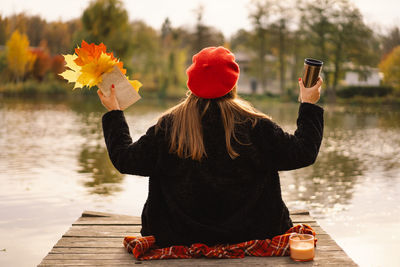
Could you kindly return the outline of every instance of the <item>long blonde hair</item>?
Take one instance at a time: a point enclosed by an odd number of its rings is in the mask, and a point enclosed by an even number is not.
[[[169,128],[170,138],[170,143],[169,152],[177,154],[181,158],[191,158],[200,162],[203,156],[207,156],[203,140],[203,134],[201,120],[209,107],[211,101],[216,101],[219,107],[225,132],[226,149],[232,160],[240,155],[231,147],[231,138],[233,137],[235,141],[242,145],[250,145],[240,142],[235,134],[234,126],[250,120],[254,128],[259,118],[271,118],[257,110],[248,102],[237,96],[236,87],[233,90],[223,97],[216,99],[206,99],[200,98],[188,91],[184,100],[177,105],[171,108],[161,115],[156,126],[156,132],[160,129],[164,116],[171,115],[172,123]],[[199,109],[203,106],[203,110]]]

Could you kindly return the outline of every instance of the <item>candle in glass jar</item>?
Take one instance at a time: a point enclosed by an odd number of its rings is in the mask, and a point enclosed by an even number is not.
[[[313,260],[315,254],[314,249],[314,236],[305,234],[292,234],[289,240],[290,250],[290,256],[293,260],[298,261],[308,261]]]

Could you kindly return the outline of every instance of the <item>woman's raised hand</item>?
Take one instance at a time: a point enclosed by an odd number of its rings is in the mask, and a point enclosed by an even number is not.
[[[99,89],[98,88],[97,93],[104,107],[106,107],[108,111],[115,110],[121,110],[119,106],[119,104],[116,97],[114,85],[112,85],[110,89],[111,92],[109,96],[105,96],[101,90]]]
[[[319,77],[317,82],[314,86],[307,88],[305,87],[301,78],[299,78],[300,96],[300,100],[302,103],[307,102],[305,103],[310,103],[314,104],[317,103],[320,98],[321,84],[322,86],[323,80],[321,77]]]

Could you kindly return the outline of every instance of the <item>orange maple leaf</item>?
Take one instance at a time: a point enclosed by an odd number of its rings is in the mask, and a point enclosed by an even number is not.
[[[75,63],[79,66],[83,66],[92,62],[95,60],[99,59],[99,58],[103,52],[109,56],[110,56],[111,60],[117,63],[118,66],[122,73],[125,74],[127,70],[123,68],[123,63],[118,60],[118,59],[114,57],[112,52],[108,53],[106,51],[106,46],[102,43],[98,44],[100,45],[96,45],[93,43],[89,44],[83,40],[82,39],[81,48],[77,48],[76,47],[75,52],[79,58],[75,59]]]
[[[113,52],[109,52],[111,53],[105,53],[109,56],[110,56],[113,61],[117,62],[117,64],[119,68],[123,74],[126,74],[126,69],[123,68],[123,62],[119,61],[118,59],[113,56]]]
[[[82,66],[91,62],[94,60],[99,58],[102,53],[106,53],[106,46],[102,43],[98,45],[96,45],[93,43],[89,44],[83,40],[80,49],[79,47],[75,49],[75,53],[76,53],[78,57],[75,61],[75,62],[78,66]]]

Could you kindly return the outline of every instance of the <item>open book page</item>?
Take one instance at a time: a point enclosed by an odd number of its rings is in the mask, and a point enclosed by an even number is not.
[[[103,92],[104,95],[109,96],[110,94],[110,90],[113,83],[115,87],[116,96],[121,109],[125,109],[137,101],[141,98],[137,91],[131,85],[128,80],[118,67],[119,66],[115,66],[112,72],[106,73],[102,75],[102,82],[98,85],[99,89]]]

